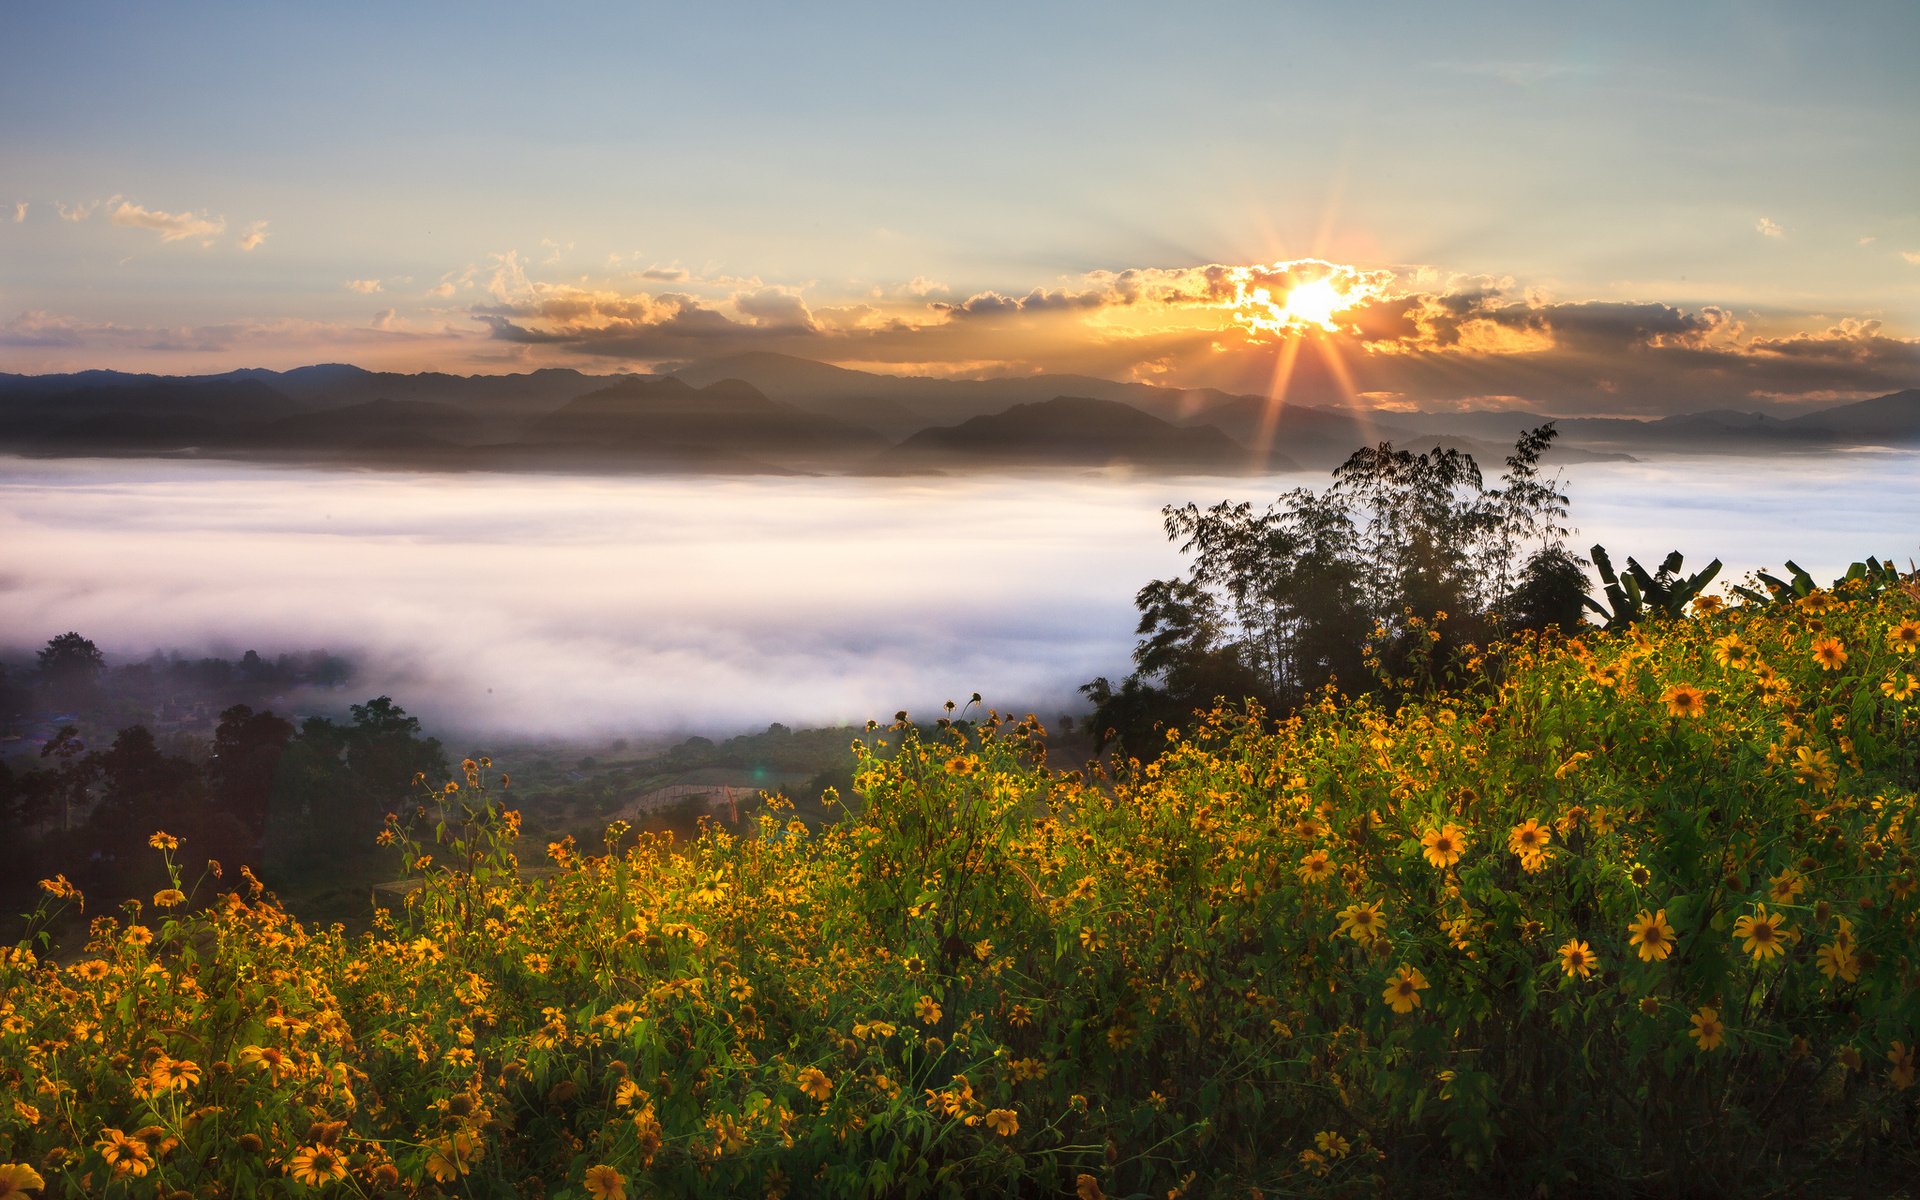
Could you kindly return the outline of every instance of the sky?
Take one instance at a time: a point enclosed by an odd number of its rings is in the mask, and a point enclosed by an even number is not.
[[[375,368],[497,374],[559,365],[613,373],[763,349],[882,372],[971,376],[1064,372],[1402,409],[1488,408],[1636,415],[1716,407],[1788,411],[1920,385],[1920,4],[1885,3],[1370,4],[570,5],[17,3],[0,10],[0,371],[38,373],[102,367],[173,374],[343,361]]]

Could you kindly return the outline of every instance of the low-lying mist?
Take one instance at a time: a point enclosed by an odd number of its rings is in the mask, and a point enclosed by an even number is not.
[[[386,692],[438,733],[577,738],[883,719],[902,707],[924,714],[976,690],[1002,708],[1078,712],[1077,686],[1096,674],[1125,675],[1134,638],[1133,594],[1145,581],[1179,571],[1180,555],[1161,535],[1160,505],[1246,497],[1262,504],[1288,487],[1326,485],[1320,474],[1266,480],[1008,476],[899,480],[756,477],[585,477],[321,472],[190,461],[0,459],[1,623],[6,644],[25,651],[70,628],[95,640],[115,666],[161,649],[226,654],[327,649],[355,661],[351,701]],[[1726,581],[1792,557],[1824,582],[1859,557],[1920,556],[1920,454],[1868,452],[1765,460],[1720,458],[1577,466],[1565,472],[1579,552],[1596,542],[1652,565],[1671,548],[1685,552],[1690,570],[1720,556]]]

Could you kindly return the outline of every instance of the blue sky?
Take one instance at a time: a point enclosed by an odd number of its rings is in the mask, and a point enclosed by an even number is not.
[[[1071,369],[1181,383],[1271,389],[1288,339],[1312,339],[1290,379],[1391,404],[1512,404],[1655,412],[1684,392],[1760,407],[1920,385],[1920,91],[1920,7],[1911,4],[1471,5],[603,5],[551,13],[523,5],[287,6],[14,3],[0,16],[0,369],[189,371],[326,361],[492,372],[553,364],[637,370],[706,354],[768,348],[872,368],[969,373]],[[1195,286],[1206,270],[1307,260],[1389,276],[1336,327],[1249,334],[1225,291]]]

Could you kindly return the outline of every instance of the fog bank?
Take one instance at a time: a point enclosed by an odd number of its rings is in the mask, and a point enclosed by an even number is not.
[[[1288,487],[1326,485],[1323,474],[1266,480],[984,477],[947,479],[625,478],[322,472],[174,461],[0,459],[0,625],[9,644],[28,649],[69,628],[93,638],[116,664],[162,649],[230,653],[328,649],[356,660],[352,700],[387,692],[436,731],[568,736],[864,721],[981,692],[991,704],[1052,714],[1077,710],[1076,686],[1097,674],[1124,675],[1133,641],[1135,590],[1181,567],[1159,526],[1162,503],[1269,498]],[[1823,581],[1866,554],[1920,557],[1920,455],[1870,452],[1790,459],[1697,459],[1571,467],[1565,474],[1580,551],[1597,541],[1650,565],[1677,547],[1693,569],[1718,555],[1730,579],[1793,557]]]

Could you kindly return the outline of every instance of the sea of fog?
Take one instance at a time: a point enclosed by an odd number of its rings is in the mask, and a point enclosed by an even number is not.
[[[1075,688],[1096,674],[1124,675],[1133,641],[1133,594],[1145,581],[1179,571],[1181,558],[1161,534],[1163,504],[1269,498],[1292,486],[1325,486],[1323,473],[1255,479],[1143,478],[1119,474],[901,479],[444,475],[287,469],[218,462],[0,459],[0,642],[25,651],[68,629],[84,633],[118,664],[160,649],[229,655],[328,649],[355,660],[354,700],[386,692],[438,732],[579,736],[690,731],[729,734],[767,725],[884,719],[902,707],[924,715],[976,691],[1005,710],[1080,711]],[[1824,583],[1856,558],[1920,558],[1920,453],[1865,451],[1768,459],[1713,457],[1580,465],[1564,471],[1580,551],[1596,542],[1652,565],[1671,548],[1684,551],[1690,570],[1720,556],[1727,581],[1793,557]]]

